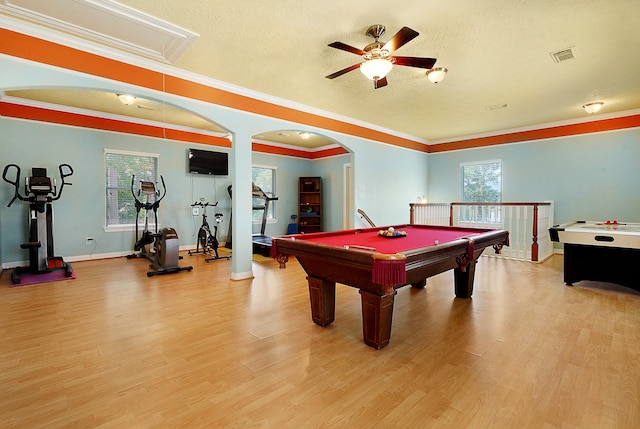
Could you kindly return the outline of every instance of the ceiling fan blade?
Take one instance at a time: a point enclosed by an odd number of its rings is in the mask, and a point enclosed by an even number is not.
[[[386,77],[384,77],[384,78],[376,80],[374,80],[374,89],[378,89],[382,87],[387,86],[388,82]]]
[[[360,63],[358,63],[341,70],[326,76],[325,77],[329,79],[333,79],[347,73],[360,67]]]
[[[415,67],[427,69],[431,69],[437,60],[438,59],[432,58],[410,57],[394,56],[396,66],[397,65]]]
[[[419,33],[407,27],[403,27],[384,45],[383,49],[393,52],[419,35]]]
[[[360,49],[351,46],[343,43],[341,42],[336,41],[336,42],[331,43],[327,46],[331,47],[349,52],[362,56],[365,52]]]

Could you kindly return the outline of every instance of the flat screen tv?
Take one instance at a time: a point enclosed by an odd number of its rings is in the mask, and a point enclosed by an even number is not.
[[[189,148],[188,153],[188,163],[189,173],[195,174],[212,175],[228,175],[228,153],[202,150]]]

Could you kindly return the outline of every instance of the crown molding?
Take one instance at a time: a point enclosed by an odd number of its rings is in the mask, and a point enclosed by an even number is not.
[[[20,21],[10,17],[0,15],[0,27],[35,38],[52,42],[64,46],[124,63],[198,84],[283,107],[341,122],[346,123],[417,143],[425,146],[430,142],[420,138],[366,122],[274,96],[177,68],[169,64],[152,61],[147,58],[110,47],[68,34],[28,22]]]
[[[430,142],[430,146],[436,146],[442,144],[459,142],[469,140],[473,140],[493,137],[520,133],[540,130],[552,128],[584,124],[611,119],[616,119],[640,114],[640,109],[632,109],[632,110],[596,115],[591,115],[588,117],[559,121],[545,123],[528,126],[483,133],[457,137],[449,139],[435,140]]]
[[[44,1],[16,0],[0,0],[0,11],[11,16],[99,43],[165,63],[172,63],[180,57],[199,36],[199,34],[111,0],[66,0]]]

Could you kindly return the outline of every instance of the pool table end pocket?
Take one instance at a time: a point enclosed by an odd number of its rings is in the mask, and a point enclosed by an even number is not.
[[[372,275],[372,282],[379,285],[388,286],[402,285],[406,284],[406,256],[402,254],[386,254],[376,253],[372,255],[373,260]]]

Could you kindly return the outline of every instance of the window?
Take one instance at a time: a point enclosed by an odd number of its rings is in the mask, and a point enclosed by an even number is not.
[[[487,161],[461,164],[461,186],[462,202],[494,203],[498,203],[502,201],[502,165],[501,160]],[[461,221],[484,222],[501,222],[501,206],[481,205],[479,206],[462,206],[461,215]]]
[[[106,226],[111,227],[136,225],[136,211],[135,202],[131,190],[132,177],[135,176],[134,187],[134,192],[138,192],[141,181],[149,181],[157,184],[157,172],[158,154],[129,152],[105,149],[106,215]],[[154,224],[153,212],[147,214],[149,223]],[[146,202],[146,196],[138,197],[142,202]],[[152,196],[150,202],[154,202]]]
[[[267,196],[272,197],[276,195],[276,167],[258,166],[252,166],[252,180],[254,185],[259,187]],[[276,201],[270,201],[267,216],[267,220],[276,220]],[[261,223],[263,218],[263,210],[253,210],[252,217],[253,222]],[[265,200],[261,198],[255,198],[254,196],[252,203],[254,208],[264,206]]]

